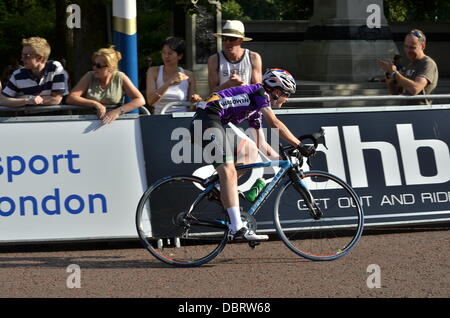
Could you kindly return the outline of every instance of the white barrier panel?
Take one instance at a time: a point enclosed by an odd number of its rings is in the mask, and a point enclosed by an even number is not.
[[[139,118],[115,120],[111,125],[102,126],[98,120],[77,121],[8,123],[0,123],[0,242],[63,240],[137,237],[134,222],[135,210],[139,199],[146,187],[146,181]]]

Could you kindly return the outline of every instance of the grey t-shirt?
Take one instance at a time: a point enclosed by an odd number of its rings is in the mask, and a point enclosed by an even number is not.
[[[425,58],[411,62],[407,67],[404,74],[406,77],[414,81],[418,77],[423,77],[428,80],[428,84],[424,87],[425,94],[430,94],[436,88],[438,81],[438,69],[436,64],[434,60],[428,56],[423,57]],[[404,95],[410,95],[408,92],[404,91]],[[423,94],[423,92],[420,93]]]

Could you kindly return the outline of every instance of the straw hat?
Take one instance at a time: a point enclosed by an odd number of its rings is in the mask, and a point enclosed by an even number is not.
[[[245,30],[244,25],[241,21],[237,20],[226,20],[226,22],[222,29],[222,33],[214,33],[214,36],[218,37],[225,36],[240,38],[242,38],[244,42],[245,41],[250,41],[253,39],[251,38],[245,37]]]

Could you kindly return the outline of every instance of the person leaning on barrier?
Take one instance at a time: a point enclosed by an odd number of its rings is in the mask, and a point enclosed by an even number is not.
[[[145,100],[143,96],[140,92],[134,85],[126,74],[118,71],[118,63],[121,58],[121,53],[115,50],[113,46],[109,47],[100,49],[93,54],[92,59],[92,63],[93,70],[86,73],[72,90],[67,98],[68,104],[90,107],[96,110],[98,117],[102,120],[103,124],[107,124],[118,118],[119,116],[145,105]],[[131,100],[129,102],[113,109],[108,111],[105,105],[117,105],[122,103],[125,93]]]
[[[44,38],[36,37],[32,37],[22,40],[22,52],[21,57],[24,67],[13,72],[2,92],[0,103],[2,105],[12,107],[21,107],[27,105],[56,105],[60,104],[63,98],[68,92],[65,81],[64,69],[60,62],[48,60],[52,48]]]
[[[423,32],[415,29],[409,32],[406,36],[404,42],[404,51],[410,61],[403,74],[399,72],[396,66],[391,62],[378,60],[378,64],[386,74],[386,83],[392,95],[396,95],[400,94],[407,95],[431,94],[437,85],[438,79],[438,69],[435,61],[424,53],[426,45],[426,38]],[[418,103],[429,104],[429,101],[425,100]]]
[[[169,103],[176,102],[197,102],[201,100],[200,96],[195,94],[196,86],[196,82],[192,72],[181,68],[179,64],[184,55],[185,49],[185,41],[180,38],[174,37],[167,37],[163,43],[161,52],[163,63],[161,66],[150,67],[147,72],[146,91],[147,102],[150,107],[154,108],[153,114],[161,114],[161,110]],[[187,106],[176,106],[167,110],[167,113],[188,111]]]
[[[209,57],[208,62],[208,81],[210,92],[219,91],[226,88],[243,85],[247,85],[261,83],[262,79],[262,63],[261,56],[257,53],[241,47],[242,43],[246,41],[251,41],[252,39],[245,36],[245,29],[243,23],[238,20],[227,20],[222,30],[222,33],[215,33],[214,36],[222,39],[223,45],[223,50]]]

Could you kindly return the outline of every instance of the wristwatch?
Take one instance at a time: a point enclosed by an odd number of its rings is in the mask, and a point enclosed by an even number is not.
[[[395,78],[395,74],[399,71],[394,71],[390,73],[390,78],[395,79],[394,76]]]
[[[122,115],[126,112],[123,106],[121,106],[119,107],[120,113],[120,115]]]

